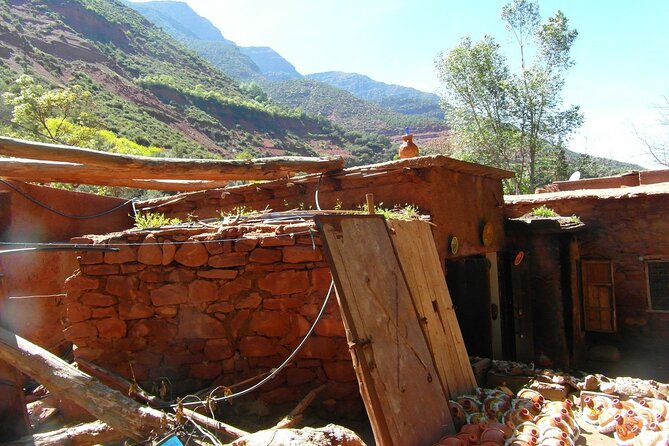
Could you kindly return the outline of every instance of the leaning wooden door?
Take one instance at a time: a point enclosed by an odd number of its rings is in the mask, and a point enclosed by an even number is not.
[[[615,295],[612,264],[610,260],[583,260],[581,264],[582,288],[584,312],[584,323],[586,331],[609,332],[615,332],[617,329],[615,305]]]

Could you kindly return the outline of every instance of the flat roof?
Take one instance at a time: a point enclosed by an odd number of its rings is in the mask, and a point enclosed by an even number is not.
[[[609,188],[605,189],[584,189],[554,192],[540,193],[520,195],[504,195],[505,203],[509,204],[558,201],[572,199],[628,199],[637,197],[657,195],[669,195],[669,182],[637,186]]]

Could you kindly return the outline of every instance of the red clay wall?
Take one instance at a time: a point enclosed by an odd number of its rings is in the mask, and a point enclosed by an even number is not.
[[[0,271],[8,296],[16,297],[8,300],[3,297],[1,318],[21,335],[46,348],[53,348],[63,341],[57,306],[58,297],[52,296],[63,292],[63,282],[77,267],[75,252],[40,252],[38,253],[8,254],[0,256]],[[4,183],[0,183],[0,241],[13,242],[69,242],[70,238],[83,234],[111,232],[133,227],[133,220],[129,216],[133,210],[129,204],[108,215],[92,219],[76,219],[64,217],[32,202]],[[78,215],[92,215],[111,209],[125,202],[125,200],[22,183],[11,182],[31,197],[65,214]],[[2,249],[11,249],[17,246],[7,246]]]
[[[501,180],[470,173],[459,172],[442,166],[433,166],[421,168],[407,168],[378,172],[365,176],[360,174],[347,176],[324,177],[319,188],[319,201],[322,209],[333,209],[339,205],[343,209],[356,209],[365,202],[365,194],[373,193],[376,204],[388,208],[398,205],[415,204],[423,214],[429,214],[436,225],[433,229],[436,244],[442,261],[448,258],[483,254],[500,250],[504,243],[504,203]],[[309,182],[275,182],[235,188],[192,193],[138,204],[139,208],[147,208],[173,216],[184,218],[193,213],[200,218],[220,217],[220,211],[228,211],[237,206],[244,206],[248,209],[261,210],[267,208],[277,211],[296,208],[315,209],[314,197],[318,181],[312,178]],[[481,235],[485,223],[492,223],[494,238],[489,246],[483,246]],[[459,238],[459,250],[455,256],[450,253],[449,245],[451,236]]]
[[[524,199],[520,202],[507,201],[506,213],[510,217],[520,216],[543,204],[566,216],[576,214],[587,226],[586,230],[576,236],[581,244],[581,259],[611,259],[613,263],[618,327],[621,334],[640,335],[666,339],[669,334],[669,312],[649,312],[647,300],[647,283],[644,258],[656,256],[669,256],[669,195],[664,194],[648,195],[640,193],[635,195],[618,198],[598,198],[594,197],[542,200],[541,195],[537,195],[532,200]]]
[[[177,229],[148,232],[131,231],[99,239],[95,243],[132,243],[140,246],[124,245],[119,253],[87,253],[80,256],[81,269],[67,280],[65,336],[76,345],[75,358],[87,359],[129,378],[133,376],[148,389],[163,377],[169,377],[176,395],[202,389],[213,383],[228,386],[277,367],[304,337],[322,304],[331,280],[329,268],[323,258],[319,238],[309,236],[310,223],[269,228],[273,233],[257,233],[258,228],[202,229]],[[324,315],[296,360],[258,394],[266,404],[273,404],[299,400],[305,391],[326,382],[328,387],[320,396],[322,406],[344,415],[358,415],[362,407],[338,308],[334,295]],[[76,240],[91,243],[93,238]]]

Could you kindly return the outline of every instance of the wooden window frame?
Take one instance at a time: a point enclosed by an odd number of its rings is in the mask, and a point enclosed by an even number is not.
[[[660,313],[669,313],[669,309],[659,309],[653,308],[653,302],[651,294],[649,269],[648,267],[649,263],[669,263],[669,257],[658,257],[656,258],[651,258],[644,260],[644,266],[646,283],[647,303],[647,312]]]

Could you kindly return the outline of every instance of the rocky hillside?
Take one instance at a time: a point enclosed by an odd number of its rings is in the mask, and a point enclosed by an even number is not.
[[[115,0],[51,0],[45,3],[27,0],[0,0],[0,87],[5,91],[13,89],[13,82],[20,74],[30,74],[39,82],[51,88],[79,84],[93,94],[98,126],[141,144],[163,147],[165,156],[240,156],[294,154],[313,155],[318,153],[347,154],[357,146],[360,134],[350,134],[334,126],[327,120],[277,105],[253,94],[122,2]],[[372,150],[375,159],[386,159],[384,151],[390,149],[389,140],[377,141]],[[196,33],[176,25],[184,35],[223,39],[219,34],[201,29]],[[4,134],[19,131],[8,126],[8,109],[4,105],[0,110]]]
[[[306,81],[293,65],[269,47],[239,47],[226,38],[205,18],[199,16],[192,10],[185,12],[184,8],[191,9],[183,3],[166,1],[152,1],[143,3],[128,3],[154,23],[197,52],[215,66],[239,81],[256,81],[268,92],[274,101],[291,108],[299,108],[311,114],[325,117],[346,128],[361,130],[384,135],[400,135],[405,127],[411,127],[417,132],[445,132],[446,129],[436,96],[410,88],[390,85],[375,81],[365,76],[354,74],[358,88],[348,89],[352,82],[335,85],[334,76],[322,76],[327,81],[322,83],[316,74],[316,81]],[[183,30],[190,27],[196,28],[201,37]],[[370,86],[369,95],[362,92]],[[367,83],[362,85],[359,79],[366,79]]]

